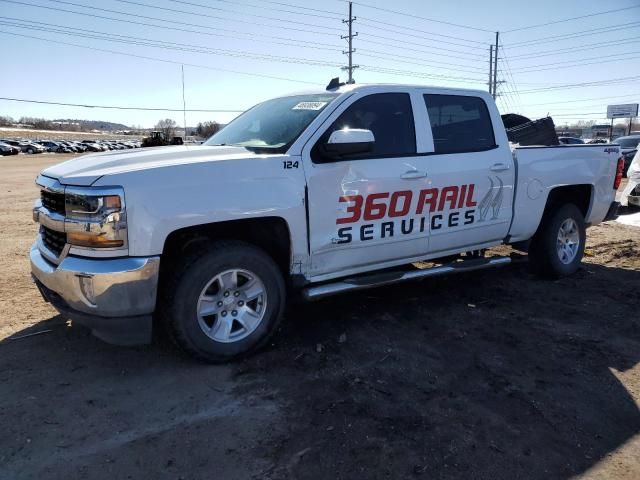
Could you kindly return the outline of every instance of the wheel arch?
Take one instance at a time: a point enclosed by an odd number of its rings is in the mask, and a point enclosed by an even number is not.
[[[162,253],[163,263],[168,269],[183,255],[190,252],[194,249],[201,248],[203,244],[214,240],[234,240],[247,242],[260,248],[270,255],[279,267],[286,278],[290,276],[292,264],[292,245],[291,232],[288,224],[284,218],[276,216],[233,220],[196,225],[183,228],[171,232],[165,240]]]
[[[593,185],[587,184],[579,184],[577,185],[566,185],[554,187],[549,191],[544,208],[535,232],[532,238],[539,233],[546,220],[557,208],[570,203],[576,205],[582,214],[585,220],[589,213],[591,207],[593,195]]]
[[[576,205],[583,215],[584,219],[588,218],[593,200],[594,186],[590,184],[578,184],[576,185],[569,185],[557,186],[551,189],[548,195],[544,210],[543,217],[552,209],[565,204],[570,203]]]

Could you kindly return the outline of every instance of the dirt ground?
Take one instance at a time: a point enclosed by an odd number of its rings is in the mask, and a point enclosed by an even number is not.
[[[309,304],[294,301],[272,346],[242,363],[224,366],[204,366],[176,353],[161,336],[152,346],[124,349],[104,344],[83,328],[70,326],[42,301],[29,278],[27,252],[36,230],[29,213],[37,192],[32,181],[39,169],[63,156],[44,155],[0,158],[0,269],[4,276],[0,292],[0,479],[395,479],[414,478],[515,479],[640,479],[640,228],[613,222],[589,229],[585,266],[574,276],[558,281],[544,281],[530,275],[523,260],[507,267],[379,289]],[[18,337],[45,330],[38,336]]]

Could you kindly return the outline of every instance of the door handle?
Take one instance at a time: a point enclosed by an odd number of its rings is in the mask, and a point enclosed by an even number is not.
[[[427,177],[427,173],[416,170],[410,170],[399,176],[403,179],[416,179],[423,178]]]
[[[490,168],[490,170],[495,171],[504,171],[509,169],[511,167],[507,164],[503,163],[495,163],[497,164],[493,164]]]

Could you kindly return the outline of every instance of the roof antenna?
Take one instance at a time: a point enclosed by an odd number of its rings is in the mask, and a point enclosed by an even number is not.
[[[339,77],[334,77],[336,78],[332,78],[326,88],[327,91],[336,89],[344,85],[345,85],[345,83],[339,81]]]

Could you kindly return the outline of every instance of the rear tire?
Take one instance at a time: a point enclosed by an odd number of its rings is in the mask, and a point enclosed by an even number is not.
[[[264,346],[276,331],[281,319],[286,299],[285,283],[281,271],[271,257],[259,248],[244,242],[234,241],[218,241],[205,244],[197,251],[180,260],[164,282],[158,305],[158,311],[174,343],[195,358],[212,363],[222,363],[239,359],[252,353]]]
[[[529,249],[529,265],[532,272],[547,277],[557,278],[573,274],[579,269],[585,248],[586,232],[583,214],[575,204],[567,204],[554,207],[544,214],[540,227],[532,239]]]

